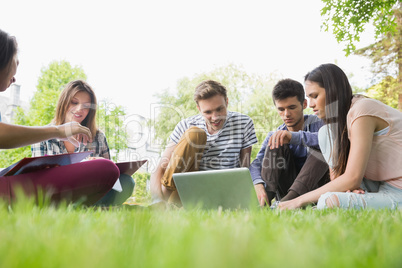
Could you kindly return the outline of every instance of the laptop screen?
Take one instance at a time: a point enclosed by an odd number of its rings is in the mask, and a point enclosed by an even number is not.
[[[172,175],[181,201],[185,209],[192,209],[196,208],[209,209],[217,209],[220,207],[223,209],[249,209],[254,207],[258,207],[258,202],[252,181],[250,173],[248,168],[236,168],[230,169],[201,171],[182,173],[176,173]]]

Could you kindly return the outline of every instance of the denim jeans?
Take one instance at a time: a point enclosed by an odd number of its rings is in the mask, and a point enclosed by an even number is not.
[[[132,177],[126,174],[120,174],[119,180],[122,188],[121,192],[115,191],[117,190],[112,189],[101,199],[94,205],[98,206],[118,206],[123,204],[133,193],[135,183]]]
[[[398,209],[402,208],[402,189],[397,188],[385,182],[380,185],[378,192],[367,192],[367,191],[363,194],[348,193],[342,192],[329,192],[324,194],[319,198],[317,206],[318,209],[324,209],[328,207],[327,204],[328,201],[334,201],[334,197],[336,196],[339,202],[339,207],[346,209],[363,209],[367,208],[378,209],[388,208],[393,209]],[[366,190],[363,184],[362,184],[361,188]]]

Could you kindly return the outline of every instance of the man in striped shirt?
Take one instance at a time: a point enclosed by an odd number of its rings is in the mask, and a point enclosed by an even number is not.
[[[200,83],[195,90],[194,99],[200,114],[184,119],[178,123],[170,136],[170,141],[165,150],[155,172],[151,175],[151,193],[154,198],[179,203],[179,199],[177,193],[172,177],[173,173],[187,172],[199,170],[224,169],[242,167],[249,167],[251,150],[253,144],[257,143],[253,122],[250,117],[237,112],[232,112],[227,110],[228,102],[226,88],[218,82],[212,80],[208,80]]]

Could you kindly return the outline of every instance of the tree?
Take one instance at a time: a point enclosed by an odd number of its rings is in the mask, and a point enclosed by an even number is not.
[[[50,123],[54,116],[57,102],[60,93],[66,84],[73,80],[81,79],[86,81],[87,77],[82,68],[78,66],[72,67],[70,63],[64,60],[62,61],[54,61],[50,63],[48,67],[43,67],[41,71],[41,75],[38,80],[37,90],[30,102],[30,108],[27,114],[27,125],[45,125]]]
[[[86,80],[86,76],[81,67],[72,67],[70,63],[66,61],[52,61],[48,67],[41,68],[41,75],[38,80],[37,90],[30,102],[30,107],[28,111],[25,111],[21,108],[17,108],[16,114],[13,122],[14,124],[32,126],[41,126],[49,124],[54,117],[56,105],[60,91],[62,90],[65,84],[75,79],[82,79]],[[0,167],[6,167],[16,162],[25,157],[30,157],[31,153],[30,146],[27,146],[10,150],[2,150],[0,153]]]
[[[259,75],[249,75],[240,67],[233,64],[223,67],[219,67],[209,72],[198,74],[191,78],[185,77],[179,80],[177,84],[177,91],[173,92],[165,91],[157,95],[160,105],[159,113],[154,120],[151,120],[151,126],[155,131],[155,138],[161,145],[162,150],[166,146],[170,135],[176,125],[180,120],[199,113],[193,99],[194,89],[201,81],[209,79],[218,81],[224,85],[228,90],[229,110],[236,111],[249,115],[253,119],[259,144],[253,146],[252,159],[254,159],[266,134],[281,123],[280,119],[272,102],[271,91],[278,78],[274,75],[268,77]]]
[[[150,193],[147,189],[147,182],[150,178],[150,174],[145,172],[135,172],[133,176],[135,182],[135,186],[133,194],[135,203],[148,203],[151,201],[151,197]]]
[[[124,109],[121,105],[116,105],[110,102],[111,101],[103,100],[99,105],[97,113],[97,122],[98,128],[102,130],[107,138],[108,145],[112,153],[112,158],[116,163],[117,157],[120,151],[125,149],[128,147],[127,143],[128,135],[124,125],[124,117],[126,113]]]
[[[390,76],[387,76],[379,83],[371,87],[367,90],[367,95],[372,98],[379,100],[388,105],[394,108],[397,108],[398,104],[398,91],[397,93],[395,83],[396,85],[397,81],[394,77]]]
[[[72,67],[70,63],[66,61],[53,61],[46,67],[42,68],[41,75],[38,80],[37,90],[30,102],[30,107],[28,111],[18,108],[13,123],[21,125],[36,126],[41,126],[49,124],[55,115],[55,111],[58,98],[61,91],[67,83],[73,80],[80,79],[86,80],[87,76],[82,68],[77,66]],[[116,150],[117,154],[121,150],[127,147],[127,135],[123,127],[123,119],[120,117],[126,114],[121,106],[114,106],[101,104],[97,114],[97,119],[100,129],[104,131],[108,139],[109,147]],[[6,167],[25,157],[31,157],[30,145],[16,149],[10,150],[2,150],[0,153],[0,167]]]
[[[331,26],[338,42],[345,42],[346,46],[345,51],[347,56],[352,53],[368,57],[372,60],[373,66],[374,80],[381,81],[390,75],[396,77],[397,83],[392,84],[394,91],[398,92],[398,108],[402,111],[402,9],[402,3],[398,0],[322,0],[325,4],[321,14],[324,16],[324,30],[329,31]],[[357,50],[355,44],[360,40],[360,36],[363,31],[365,26],[371,22],[375,29],[375,38],[378,40],[373,44],[361,49]]]
[[[274,73],[266,77],[260,76],[252,76],[249,82],[251,91],[248,97],[245,101],[244,108],[244,113],[251,117],[253,120],[258,140],[258,144],[254,145],[252,150],[251,159],[255,159],[268,132],[274,130],[283,123],[274,105],[272,97],[272,90],[274,86],[279,79]]]

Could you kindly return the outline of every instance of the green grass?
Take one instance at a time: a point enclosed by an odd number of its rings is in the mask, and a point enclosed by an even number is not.
[[[319,211],[311,209],[284,212],[264,210],[248,211],[195,211],[173,210],[136,210],[124,208],[105,210],[92,208],[88,209],[64,205],[57,208],[48,205],[36,206],[24,200],[11,208],[0,207],[0,267],[176,267],[338,267],[402,267],[402,218],[401,211],[345,211],[341,210]]]

